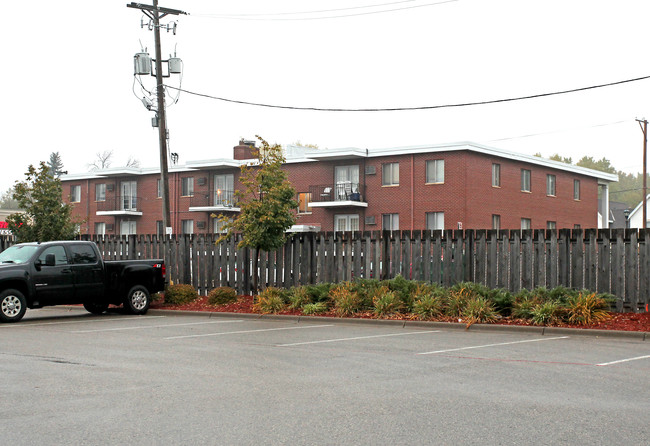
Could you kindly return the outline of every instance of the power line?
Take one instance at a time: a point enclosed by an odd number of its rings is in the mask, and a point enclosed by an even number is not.
[[[272,21],[292,21],[315,20],[329,19],[351,17],[392,12],[438,5],[461,1],[459,0],[445,0],[437,2],[382,10],[327,16],[289,18],[273,17],[263,17],[266,16],[298,15],[316,14],[329,12],[333,12],[357,9],[370,8],[410,2],[415,0],[407,0],[373,5],[335,9],[314,11],[278,13],[258,14],[193,14],[193,17],[204,17],[217,19],[232,20]]]
[[[545,132],[536,133],[516,136],[496,139],[489,140],[486,142],[496,142],[527,138],[552,134],[568,132],[577,130],[582,129],[589,129],[593,128],[609,126],[632,122],[629,120],[621,120],[618,121],[607,123],[591,125],[591,126],[576,127]]]
[[[641,77],[620,81],[566,90],[511,98],[451,104],[411,107],[375,108],[330,108],[308,107],[277,105],[245,101],[225,98],[191,91],[175,87],[165,85],[165,87],[200,97],[232,103],[269,108],[294,110],[309,111],[344,112],[385,112],[404,111],[427,110],[446,108],[454,108],[493,104],[512,102],[572,93],[619,85],[644,80],[650,79],[650,75]]]

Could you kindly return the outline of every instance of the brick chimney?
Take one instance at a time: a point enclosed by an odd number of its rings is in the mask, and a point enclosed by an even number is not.
[[[236,160],[242,160],[255,159],[256,157],[253,152],[255,148],[255,141],[242,140],[239,141],[239,145],[235,146],[233,150],[233,158]]]

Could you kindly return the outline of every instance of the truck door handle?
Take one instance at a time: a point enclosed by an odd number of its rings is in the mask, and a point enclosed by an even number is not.
[[[63,274],[70,274],[71,272],[71,270],[66,268],[67,269],[62,269],[61,272]]]

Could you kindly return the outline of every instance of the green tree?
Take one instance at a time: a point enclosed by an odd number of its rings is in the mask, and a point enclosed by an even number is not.
[[[21,209],[20,208],[17,201],[13,197],[14,191],[14,187],[11,187],[5,191],[0,197],[0,209],[15,210]]]
[[[7,219],[8,227],[16,236],[20,242],[63,240],[73,239],[77,232],[77,222],[73,222],[71,218],[72,206],[62,202],[62,188],[60,180],[52,176],[46,163],[41,161],[39,170],[30,165],[25,175],[27,180],[15,184],[13,197],[18,203],[19,207],[26,212],[11,214]]]
[[[286,241],[287,235],[286,230],[296,223],[296,209],[299,203],[295,200],[296,192],[288,180],[287,175],[282,169],[282,165],[285,160],[280,145],[269,145],[261,136],[256,136],[262,146],[254,151],[258,161],[248,165],[242,165],[240,180],[244,187],[243,191],[236,191],[236,195],[240,200],[241,211],[235,220],[230,221],[221,214],[220,219],[224,224],[225,234],[219,238],[218,243],[231,237],[236,233],[242,233],[242,240],[238,243],[239,248],[248,247],[254,249],[253,258],[253,282],[252,287],[254,291],[258,291],[258,279],[257,268],[260,250],[269,251],[282,247]]]
[[[615,174],[617,173],[616,169],[612,166],[610,161],[604,157],[600,160],[595,160],[590,156],[583,156],[575,165],[583,167],[610,173]]]
[[[59,178],[63,172],[63,165],[61,157],[59,152],[51,152],[49,160],[47,164],[51,175],[57,178]]]

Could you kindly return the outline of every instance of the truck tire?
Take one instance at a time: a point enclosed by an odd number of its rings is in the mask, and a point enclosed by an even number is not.
[[[151,301],[150,294],[145,286],[137,285],[131,288],[128,292],[124,302],[124,308],[128,313],[140,315],[146,314],[149,308]]]
[[[108,308],[109,304],[105,303],[88,302],[84,302],[83,305],[86,310],[91,313],[94,314],[98,315],[104,313]]]
[[[15,289],[6,289],[0,293],[0,322],[7,322],[11,323],[20,321],[26,312],[27,306],[26,300],[23,294],[19,291]]]

